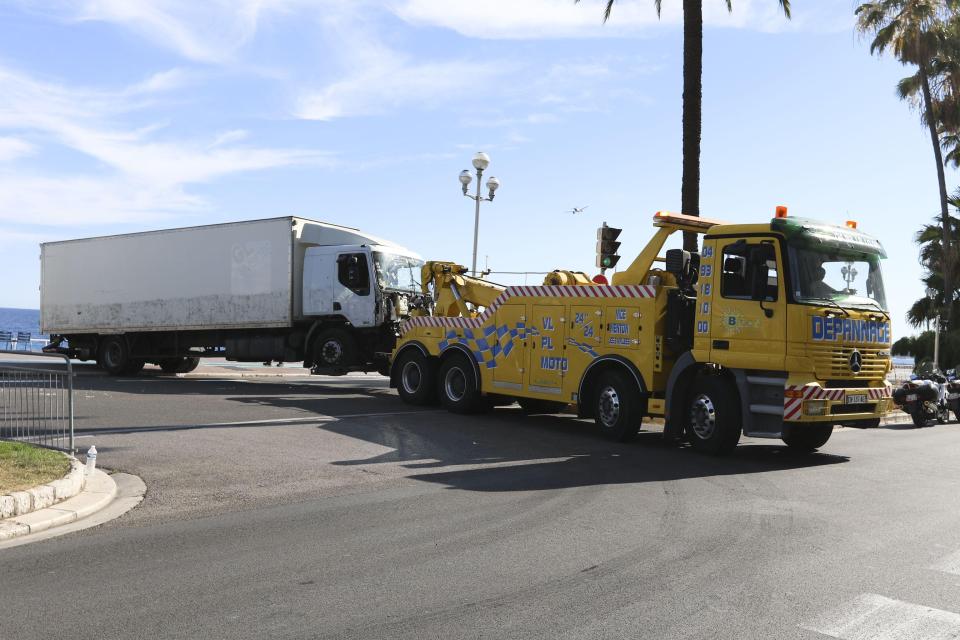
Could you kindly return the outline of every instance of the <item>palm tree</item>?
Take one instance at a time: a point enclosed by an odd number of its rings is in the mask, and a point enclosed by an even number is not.
[[[682,155],[681,212],[689,215],[699,216],[700,157],[702,110],[703,0],[683,0],[684,26],[682,121]],[[684,250],[697,251],[697,234],[684,232]],[[607,0],[603,18],[605,23],[610,17],[616,0]],[[790,0],[778,0],[786,17],[790,18]],[[661,13],[662,0],[654,0],[658,18]],[[732,0],[725,0],[728,11],[732,11]]]
[[[946,291],[943,274],[945,262],[943,248],[941,228],[939,224],[926,224],[915,234],[915,241],[920,245],[919,260],[926,273],[922,279],[925,288],[931,288],[938,292],[936,303],[925,296],[917,300],[907,312],[907,318],[911,325],[918,327],[934,320],[941,305],[939,301],[950,299],[943,294]],[[955,247],[960,245],[960,218],[949,216],[951,246]],[[960,188],[949,199],[949,205],[960,210]],[[959,302],[953,301],[949,308],[942,308],[944,316],[956,312]]]
[[[919,87],[920,108],[930,133],[936,162],[941,209],[942,249],[945,258],[943,266],[945,320],[948,328],[952,315],[955,263],[951,238],[944,164],[939,138],[937,108],[931,87],[931,77],[934,58],[944,43],[944,26],[950,8],[957,6],[956,0],[878,0],[861,4],[856,10],[858,32],[872,34],[871,53],[881,54],[890,49],[901,63],[917,65],[916,83]],[[899,90],[904,95],[903,87]]]

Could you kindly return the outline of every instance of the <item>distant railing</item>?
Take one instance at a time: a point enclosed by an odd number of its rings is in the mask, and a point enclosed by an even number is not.
[[[0,350],[0,439],[16,440],[74,453],[74,408],[73,385],[74,373],[70,359],[64,355],[10,350]],[[62,359],[63,368],[50,359]]]

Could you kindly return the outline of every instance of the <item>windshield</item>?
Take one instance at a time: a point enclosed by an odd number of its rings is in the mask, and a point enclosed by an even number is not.
[[[381,288],[386,289],[411,290],[420,291],[420,284],[421,268],[424,264],[422,260],[406,256],[380,252],[373,252],[375,266],[378,282]]]
[[[794,298],[800,303],[817,303],[825,300],[834,302],[841,306],[864,306],[886,310],[886,302],[880,265],[880,256],[875,253],[858,251],[825,243],[812,247],[789,243],[791,282]]]

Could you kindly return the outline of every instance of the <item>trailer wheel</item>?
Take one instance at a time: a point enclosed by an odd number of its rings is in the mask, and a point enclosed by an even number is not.
[[[435,400],[437,391],[436,372],[436,365],[415,348],[410,348],[401,353],[395,364],[397,375],[397,387],[400,398],[408,404],[417,405],[425,405],[430,404]]]
[[[811,452],[823,446],[831,437],[833,430],[833,424],[811,424],[802,426],[792,425],[786,430],[782,439],[790,448],[799,452]]]
[[[195,370],[199,366],[200,362],[200,357],[185,357],[178,371],[180,373],[189,373]]]
[[[454,413],[465,414],[476,413],[484,408],[484,401],[473,366],[464,355],[457,353],[446,358],[440,366],[438,377],[438,392],[442,405],[448,410]]]
[[[533,414],[555,414],[560,412],[566,408],[568,404],[563,402],[521,397],[517,401],[524,413]]]
[[[98,351],[97,362],[100,367],[110,375],[115,376],[123,375],[127,373],[127,368],[131,365],[129,348],[125,339],[120,336],[109,336],[101,340]]]
[[[687,404],[686,418],[686,432],[693,448],[701,452],[716,455],[724,455],[729,453],[737,446],[741,433],[741,418],[737,394],[730,384],[716,375],[703,375],[695,379]]]
[[[610,370],[601,374],[594,389],[595,423],[602,434],[606,437],[619,442],[627,442],[635,439],[640,428],[644,412],[641,406],[640,392],[635,382],[631,380],[622,371]]]
[[[158,363],[162,371],[169,374],[184,373],[188,373],[196,369],[199,364],[200,359],[195,357],[173,357],[161,359]]]
[[[127,364],[124,368],[122,372],[123,375],[132,376],[136,375],[142,371],[146,363],[145,359],[129,359]]]
[[[321,368],[333,368],[349,366],[356,362],[356,344],[352,336],[342,329],[329,329],[324,331],[313,341],[313,355],[314,365]]]

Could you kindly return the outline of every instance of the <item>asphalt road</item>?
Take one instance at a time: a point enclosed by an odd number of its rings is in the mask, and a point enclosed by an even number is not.
[[[654,430],[630,445],[607,444],[572,416],[522,416],[516,408],[500,408],[485,416],[463,417],[405,407],[377,376],[325,379],[304,377],[228,378],[238,372],[220,369],[210,377],[118,379],[86,374],[79,377],[80,447],[96,442],[101,465],[139,474],[149,486],[144,504],[118,520],[80,533],[0,552],[0,638],[825,638],[898,640],[960,637],[960,425],[837,431],[821,453],[798,458],[776,443],[747,439],[730,458],[716,459],[661,444]]]

